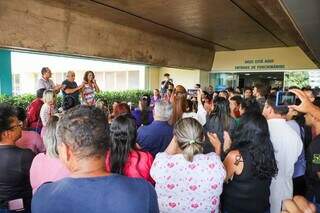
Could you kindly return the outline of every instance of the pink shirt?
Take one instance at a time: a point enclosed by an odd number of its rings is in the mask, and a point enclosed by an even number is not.
[[[45,149],[42,139],[38,133],[34,131],[22,131],[22,135],[21,138],[16,141],[16,146],[21,148],[28,149],[32,150],[35,154],[46,151],[45,150]]]
[[[70,172],[69,171],[59,159],[51,157],[43,153],[39,153],[33,160],[30,170],[30,180],[33,191],[33,193],[44,183],[49,182],[53,182],[69,176]]]
[[[152,184],[154,184],[154,182],[150,175],[150,171],[153,161],[153,157],[149,152],[139,151],[131,151],[130,153],[124,169],[124,174],[129,177],[140,178],[142,178],[148,181]],[[109,154],[108,150],[106,157],[106,168],[107,172],[110,172]],[[141,159],[138,161],[139,157]]]

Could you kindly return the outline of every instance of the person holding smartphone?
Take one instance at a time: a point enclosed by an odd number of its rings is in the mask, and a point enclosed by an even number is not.
[[[96,102],[95,95],[96,92],[100,92],[100,90],[96,82],[94,73],[91,71],[86,71],[84,75],[84,79],[83,85],[84,85],[81,92],[82,102],[85,105],[90,105],[88,106],[95,105]]]
[[[168,89],[173,89],[173,81],[170,77],[170,74],[169,73],[165,73],[164,76],[165,79],[161,82],[161,95],[164,96],[167,92]]]

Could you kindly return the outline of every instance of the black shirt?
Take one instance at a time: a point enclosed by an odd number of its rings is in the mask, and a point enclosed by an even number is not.
[[[248,151],[240,151],[242,157],[244,165],[242,173],[239,175],[234,174],[233,180],[228,183],[224,185],[222,197],[222,205],[225,212],[232,213],[263,213],[267,211],[270,207],[269,201],[270,191],[271,178],[261,179],[253,175],[253,163],[252,158]]]
[[[173,87],[173,80],[171,79],[167,79],[169,80],[165,80],[161,82],[161,92],[162,94],[166,93],[169,87],[169,85],[172,85]]]
[[[22,198],[24,203],[24,207],[30,207],[32,195],[32,189],[30,183],[29,171],[34,157],[34,153],[28,149],[22,149],[17,147],[13,145],[0,145],[0,154],[1,158],[0,163],[0,208],[8,208],[8,201]]]
[[[315,195],[317,203],[320,203],[320,179],[316,173],[320,173],[320,135],[317,135],[309,146],[307,152],[306,156],[307,162],[307,195],[310,199],[314,197]]]
[[[79,99],[79,90],[76,91],[76,92],[69,94],[65,93],[65,89],[74,89],[78,87],[77,83],[74,81],[75,82],[71,82],[67,80],[66,80],[62,82],[63,88],[62,92],[64,99],[67,96],[72,96],[74,99],[76,103],[76,105],[80,104]]]
[[[257,101],[259,105],[260,108],[260,112],[262,112],[265,104],[266,103],[266,99],[263,97],[259,98],[258,97]]]
[[[207,121],[205,125],[204,126],[205,138],[206,136],[204,147],[204,151],[203,151],[205,154],[214,151],[214,148],[209,140],[208,135],[207,137],[207,132],[216,133],[222,144],[222,148],[223,147],[224,141],[224,131],[227,130],[230,136],[232,136],[234,131],[235,131],[237,125],[235,120],[231,117],[229,117],[229,124],[228,126],[224,128],[222,121],[216,116],[214,114],[213,116],[209,115],[208,117],[207,115]]]

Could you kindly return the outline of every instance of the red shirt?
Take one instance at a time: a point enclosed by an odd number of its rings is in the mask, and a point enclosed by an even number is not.
[[[42,123],[40,117],[40,112],[41,108],[44,103],[40,98],[36,98],[38,99],[33,100],[31,104],[28,106],[27,111],[27,127],[30,128],[40,128],[42,127]]]
[[[152,184],[154,184],[154,180],[151,178],[150,174],[150,170],[154,159],[152,155],[148,152],[140,151],[132,150],[134,151],[131,151],[128,157],[127,161],[125,165],[124,172],[125,176],[130,177],[138,178],[142,178],[146,180]],[[107,172],[110,172],[109,151],[107,151],[106,160],[106,168]]]

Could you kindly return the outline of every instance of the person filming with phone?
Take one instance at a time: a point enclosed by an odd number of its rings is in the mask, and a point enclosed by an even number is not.
[[[84,85],[81,92],[82,102],[83,105],[88,105],[90,106],[95,105],[96,101],[95,97],[95,93],[100,92],[100,90],[96,82],[94,73],[91,71],[86,71],[84,75],[83,81],[83,85]]]
[[[163,97],[165,93],[166,94],[168,89],[173,89],[173,81],[170,77],[170,74],[169,73],[165,73],[164,76],[165,79],[161,82],[161,94]]]

